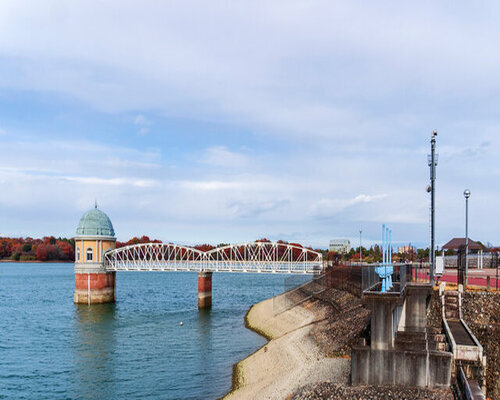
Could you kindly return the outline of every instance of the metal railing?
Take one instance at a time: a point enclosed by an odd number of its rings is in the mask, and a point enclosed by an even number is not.
[[[305,282],[301,279],[297,279],[297,276],[292,276],[286,279],[284,283],[285,289],[284,293],[273,297],[273,313],[276,315],[288,310],[322,292],[326,289],[326,278],[324,273],[319,275],[315,275]],[[298,284],[300,280],[302,283]]]
[[[382,292],[383,286],[383,278],[386,277],[388,283],[385,291],[388,293],[402,293],[408,283],[429,283],[429,264],[425,263],[401,264],[376,264],[346,263],[332,264],[330,263],[326,270],[326,286],[348,291],[356,296],[360,296],[366,292]]]

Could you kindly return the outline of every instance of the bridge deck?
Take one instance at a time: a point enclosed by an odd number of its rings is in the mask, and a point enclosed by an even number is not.
[[[198,272],[203,271],[220,272],[243,273],[283,274],[304,274],[308,275],[321,273],[322,269],[320,266],[303,268],[298,268],[294,267],[290,268],[260,268],[254,265],[250,265],[245,268],[237,266],[232,268],[225,266],[208,265],[192,266],[166,266],[162,267],[143,265],[135,265],[131,264],[116,266],[117,265],[106,266],[106,271],[145,271],[168,272]]]

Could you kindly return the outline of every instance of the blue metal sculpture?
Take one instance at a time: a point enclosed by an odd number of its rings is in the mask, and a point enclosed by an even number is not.
[[[381,279],[382,277],[382,283],[381,292],[385,293],[393,286],[392,279],[393,270],[392,263],[392,231],[384,225],[382,227],[382,263],[379,263],[379,266],[374,269]]]

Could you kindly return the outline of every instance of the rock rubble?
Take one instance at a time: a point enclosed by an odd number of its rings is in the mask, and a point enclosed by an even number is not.
[[[464,319],[483,347],[487,359],[486,378],[487,398],[496,399],[500,398],[500,292],[482,292],[466,291],[463,296],[462,310]]]
[[[388,400],[392,399],[403,400],[414,400],[418,399],[439,400],[453,400],[453,396],[450,390],[429,390],[417,388],[395,387],[380,386],[376,387],[371,386],[367,387],[348,387],[328,382],[324,382],[319,384],[305,386],[295,393],[289,400],[341,400],[349,399],[370,400]]]

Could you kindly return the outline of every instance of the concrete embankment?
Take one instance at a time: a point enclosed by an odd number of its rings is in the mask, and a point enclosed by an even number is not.
[[[350,361],[345,358],[326,358],[310,335],[312,327],[319,321],[324,320],[323,306],[317,301],[307,301],[275,316],[272,298],[255,305],[251,308],[246,317],[246,325],[270,340],[266,345],[247,358],[234,366],[233,389],[225,398],[233,400],[238,399],[284,399],[291,395],[302,386],[323,381],[331,381],[341,384],[347,384],[349,379]]]
[[[393,399],[407,399],[426,398],[436,400],[446,400],[454,398],[450,390],[432,390],[412,388],[349,387],[351,347],[367,336],[367,328],[370,317],[370,310],[366,309],[360,299],[347,292],[332,288],[315,295],[302,303],[299,294],[295,291],[293,302],[300,304],[286,311],[274,315],[273,305],[286,303],[280,297],[268,299],[251,307],[246,317],[246,326],[268,338],[269,342],[263,347],[247,358],[234,366],[233,389],[224,399],[286,399],[303,400],[328,398],[332,400],[352,398],[377,399],[386,399],[385,395],[390,394]]]

